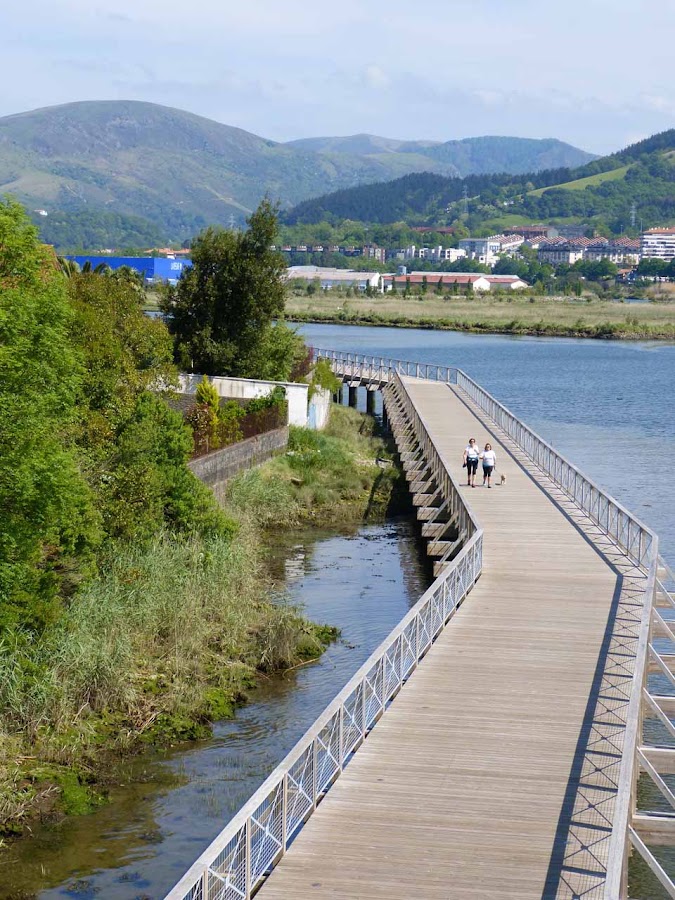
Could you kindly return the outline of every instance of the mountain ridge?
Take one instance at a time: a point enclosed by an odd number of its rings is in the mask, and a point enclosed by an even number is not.
[[[305,199],[331,190],[382,181],[413,172],[456,173],[457,168],[444,150],[436,160],[428,153],[444,146],[412,141],[415,152],[404,153],[389,149],[379,153],[316,152],[272,140],[185,111],[142,101],[82,101],[23,112],[0,118],[0,192],[14,195],[31,210],[44,210],[50,215],[38,217],[44,238],[58,245],[126,246],[142,232],[138,219],[148,221],[147,234],[164,234],[164,240],[184,240],[208,224],[228,224],[231,215],[239,225],[266,193],[287,209]],[[505,138],[495,156],[492,165],[498,169],[514,146]],[[527,144],[528,161],[542,148],[537,141]],[[103,223],[96,228],[96,213]],[[371,140],[391,141],[370,136]]]

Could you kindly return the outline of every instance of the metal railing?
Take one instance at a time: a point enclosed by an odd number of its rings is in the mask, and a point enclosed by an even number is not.
[[[606,871],[605,900],[624,900],[628,895],[628,862],[632,847],[637,851],[671,898],[675,898],[675,880],[663,868],[644,838],[657,833],[661,841],[669,834],[675,847],[675,794],[661,776],[661,772],[675,773],[675,727],[668,713],[675,716],[675,576],[659,555],[657,535],[614,498],[601,488],[459,368],[415,363],[396,359],[316,349],[315,356],[330,360],[336,373],[345,379],[385,385],[401,374],[455,385],[487,415],[541,471],[601,529],[645,576],[644,601],[623,745],[622,762]],[[641,773],[646,774],[671,807],[671,814],[648,814],[638,810],[637,783]],[[643,726],[645,719],[658,719],[668,743],[647,742]],[[672,695],[660,696],[650,689],[649,672],[659,674],[671,690]],[[660,614],[659,607],[672,612],[672,621]],[[659,570],[668,573],[659,579]]]
[[[248,900],[284,854],[302,826],[335,781],[476,582],[482,570],[482,530],[469,509],[462,506],[467,539],[461,551],[352,678],[292,750],[168,894],[166,900]],[[441,488],[452,493],[453,502],[462,504],[461,494],[400,382],[392,388],[405,421],[400,423],[401,431],[413,435],[417,446],[429,455],[428,461]]]

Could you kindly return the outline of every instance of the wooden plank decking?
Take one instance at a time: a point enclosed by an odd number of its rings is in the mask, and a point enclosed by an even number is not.
[[[607,628],[620,584],[619,573],[482,424],[468,405],[448,385],[403,379],[431,436],[458,481],[464,478],[460,456],[469,436],[493,443],[506,486],[464,488],[484,530],[484,572],[470,596],[316,811],[258,894],[264,900],[302,900],[310,897],[409,900],[570,897],[558,887],[550,868],[561,839],[560,819]]]

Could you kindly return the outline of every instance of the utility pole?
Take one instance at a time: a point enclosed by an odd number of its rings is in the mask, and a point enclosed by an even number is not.
[[[636,220],[637,206],[634,201],[631,206],[630,212],[630,216],[631,228],[635,229],[636,225]]]
[[[462,209],[462,214],[464,218],[467,218],[469,213],[468,198],[468,190],[465,185],[463,190]]]
[[[232,231],[236,230],[236,221],[234,215],[231,213],[229,217],[229,229]]]

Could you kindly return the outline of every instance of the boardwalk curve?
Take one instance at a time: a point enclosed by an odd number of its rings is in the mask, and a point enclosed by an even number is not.
[[[644,703],[653,703],[662,727],[673,730],[667,698],[649,692],[649,669],[667,673],[675,695],[672,650],[657,642],[673,640],[664,607],[673,608],[654,535],[459,371],[321,351],[345,380],[383,389],[386,408],[437,564],[438,578],[422,599],[355,676],[303,739],[174,889],[170,900],[205,900],[247,897],[258,887],[262,898],[330,897],[357,898],[627,897],[627,850],[633,844],[663,883],[669,881],[647,844],[671,835],[672,818],[637,814],[634,784],[641,767],[661,790],[668,789],[658,771],[675,771],[672,751],[644,747],[640,724]],[[461,487],[461,450],[470,434],[494,444],[507,485],[488,490]]]

